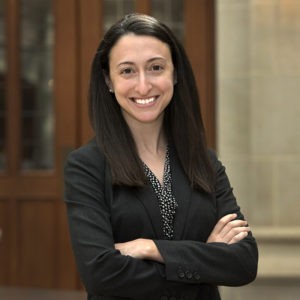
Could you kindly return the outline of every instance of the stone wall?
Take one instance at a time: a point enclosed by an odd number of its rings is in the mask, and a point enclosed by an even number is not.
[[[259,271],[257,280],[251,285],[239,289],[222,288],[223,300],[248,299],[297,299],[300,290],[300,254],[300,173],[300,0],[217,0],[217,81],[218,85],[217,108],[217,146],[219,155],[225,166],[239,203],[249,222],[259,243],[260,253]]]

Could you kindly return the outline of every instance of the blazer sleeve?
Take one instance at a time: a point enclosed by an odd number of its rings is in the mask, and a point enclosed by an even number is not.
[[[165,262],[165,268],[167,279],[175,281],[191,283],[204,283],[217,285],[238,286],[249,283],[256,278],[258,259],[258,251],[256,242],[250,231],[246,238],[234,244],[218,243],[207,243],[196,241],[189,241],[185,240],[175,241],[156,240],[155,242]],[[237,219],[244,219],[239,207],[234,196],[224,167],[216,157],[214,153],[209,153],[217,175],[215,190],[215,195],[217,206],[217,218],[218,220],[225,215],[231,213],[237,213]]]
[[[151,299],[151,295],[164,290],[182,287],[183,283],[169,282],[164,276],[163,265],[151,261],[135,259],[129,256],[121,255],[119,251],[114,248],[114,243],[110,219],[110,212],[105,199],[105,163],[104,158],[92,147],[72,151],[66,162],[65,169],[65,201],[67,209],[69,228],[73,250],[80,276],[88,292],[92,294],[99,295],[121,297],[133,299],[146,299],[145,295],[150,296],[147,299]]]

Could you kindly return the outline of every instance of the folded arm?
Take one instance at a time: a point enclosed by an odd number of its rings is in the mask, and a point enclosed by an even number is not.
[[[154,261],[161,262],[165,264],[166,275],[168,280],[190,283],[206,283],[218,285],[238,286],[246,284],[254,280],[257,272],[258,254],[257,246],[255,241],[235,199],[224,168],[212,153],[212,161],[215,167],[217,176],[215,191],[215,196],[217,207],[218,220],[206,242],[191,240],[172,241],[164,240],[157,240],[153,241],[140,239],[120,244],[116,244],[115,247],[120,250],[122,254],[127,255],[141,259],[150,259]]]
[[[228,214],[219,220],[217,224],[216,224],[207,241],[207,243],[219,242],[220,243],[232,244],[237,242],[245,238],[250,230],[250,227],[246,226],[247,222],[244,220],[236,220],[237,214]],[[127,255],[139,259],[146,259],[164,263],[164,260],[159,251],[154,241],[150,239],[139,238],[134,240],[122,243],[116,243],[115,248],[119,250],[122,255]]]

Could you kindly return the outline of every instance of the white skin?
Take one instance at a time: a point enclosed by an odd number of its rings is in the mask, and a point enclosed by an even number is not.
[[[120,38],[111,50],[109,58],[109,77],[106,78],[106,82],[115,95],[116,100],[120,105],[124,118],[132,132],[138,151],[140,157],[152,171],[160,182],[162,183],[167,142],[162,126],[165,109],[172,99],[174,83],[174,68],[170,50],[167,44],[153,37],[147,36],[140,36],[132,34],[127,34]],[[241,220],[236,220],[236,214],[229,214],[220,219],[209,236],[207,243],[220,242],[229,244],[236,243],[247,236],[250,228],[246,226],[248,222]],[[141,259],[149,259],[163,263],[164,261],[153,240],[140,238],[123,243],[116,243],[115,248],[119,250],[121,254],[130,256]]]

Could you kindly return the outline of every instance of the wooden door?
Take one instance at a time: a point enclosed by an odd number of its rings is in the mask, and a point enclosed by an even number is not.
[[[0,244],[0,285],[11,285],[53,288],[75,288],[78,280],[70,247],[63,202],[63,187],[62,183],[63,159],[67,152],[78,146],[77,105],[77,78],[78,74],[77,61],[76,0],[52,1],[26,1],[8,0],[1,9],[1,18],[4,22],[5,32],[0,33],[4,42],[1,47],[5,68],[1,77],[1,131],[0,143],[1,147],[0,182],[0,226],[2,233]]]
[[[0,8],[0,19],[5,26],[0,28],[0,231],[0,285],[29,286],[33,287],[81,289],[70,245],[65,209],[63,201],[63,168],[64,160],[68,152],[84,143],[93,135],[87,118],[87,89],[91,62],[100,39],[103,34],[109,10],[107,4],[115,1],[87,0],[39,0],[6,0]],[[182,0],[183,40],[195,71],[197,83],[201,92],[201,101],[204,119],[210,145],[215,145],[214,119],[214,1],[208,0]],[[155,5],[169,1],[127,0],[132,6],[123,12],[136,11],[156,15]],[[48,63],[47,68],[40,69],[39,63]],[[50,14],[42,4],[50,4]],[[43,40],[33,40],[34,34]],[[41,132],[48,132],[47,139]],[[43,31],[44,26],[48,26],[47,31]],[[45,115],[45,107],[50,105],[47,110]],[[23,40],[27,31],[27,39]]]

